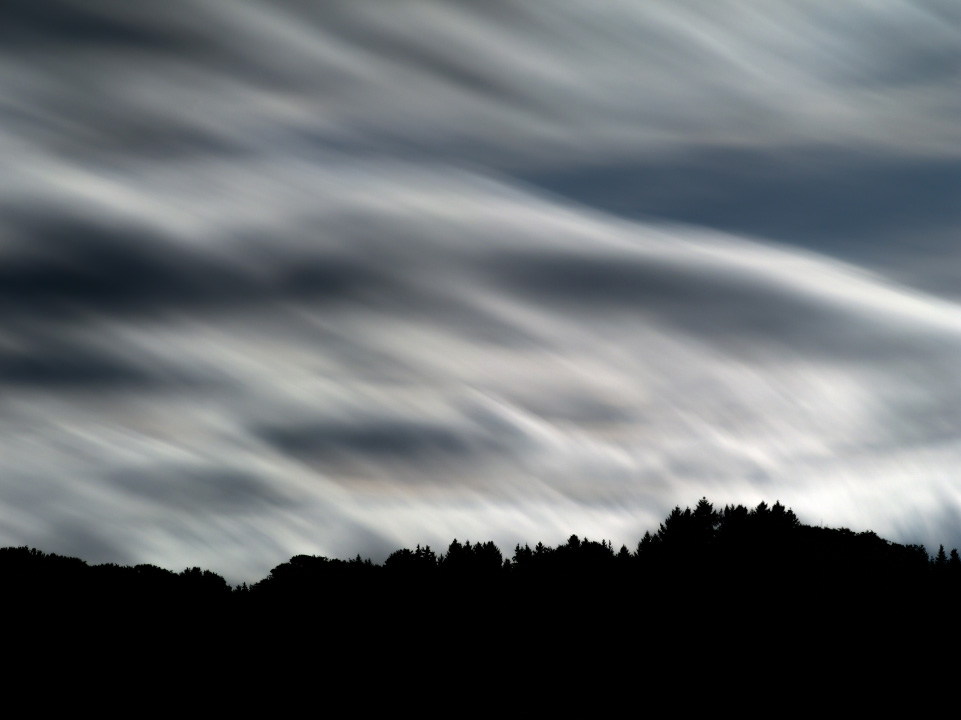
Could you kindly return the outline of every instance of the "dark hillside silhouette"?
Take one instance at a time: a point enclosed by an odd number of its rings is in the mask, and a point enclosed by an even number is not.
[[[856,639],[865,647],[917,637],[917,620],[936,614],[949,618],[961,596],[961,556],[942,546],[932,558],[922,546],[894,544],[872,533],[804,525],[781,503],[716,508],[703,497],[692,509],[675,507],[654,532],[646,532],[634,549],[573,535],[559,546],[517,544],[509,558],[492,542],[453,541],[441,554],[426,546],[394,551],[381,566],[358,556],[350,560],[300,555],[278,565],[261,581],[232,588],[219,575],[193,566],[178,573],[153,566],[88,565],[85,561],[19,546],[0,549],[0,581],[3,609],[12,617],[40,617],[64,627],[135,627],[162,643],[199,633],[224,639],[219,651],[228,653],[232,636],[241,632],[254,643],[278,643],[295,637],[362,658],[366,646],[419,647],[425,643],[455,653],[466,647],[487,647],[491,653],[506,643],[563,651],[563,642],[597,650],[613,637],[634,643],[663,642],[672,654],[713,643],[711,632],[730,632],[729,642],[784,654],[767,629],[776,627],[823,643],[832,638]]]

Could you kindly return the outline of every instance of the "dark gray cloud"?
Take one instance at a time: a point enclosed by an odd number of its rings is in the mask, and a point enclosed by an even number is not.
[[[207,566],[249,582],[294,553],[380,554],[422,541],[442,547],[452,538],[558,542],[574,533],[632,544],[672,507],[707,495],[720,503],[781,499],[808,520],[874,529],[897,540],[958,543],[953,470],[961,460],[956,417],[961,334],[958,189],[961,185],[961,16],[954,2],[884,2],[868,7],[775,0],[753,7],[728,3],[464,2],[318,3],[217,0],[7,3],[0,36],[0,541],[108,561]]]
[[[91,390],[109,388],[116,390],[128,388],[147,388],[161,384],[156,374],[120,358],[96,352],[84,347],[55,342],[42,347],[33,347],[26,351],[0,353],[0,386],[12,386],[49,389],[58,391],[71,388]]]
[[[5,260],[0,270],[0,305],[8,315],[63,315],[106,314],[125,316],[208,309],[212,310],[281,300],[342,301],[382,289],[388,282],[376,267],[363,266],[347,258],[315,256],[307,257],[270,258],[273,267],[246,269],[231,262],[231,258],[214,256],[162,237],[151,236],[150,230],[110,226],[85,219],[46,217],[11,223],[15,232],[37,243]]]
[[[446,418],[423,417],[416,411],[407,416],[396,416],[394,410],[386,408],[377,416],[343,417],[295,422],[254,428],[253,434],[292,459],[324,470],[334,477],[343,474],[353,482],[365,475],[380,482],[386,477],[395,482],[445,486],[454,476],[477,477],[513,458],[521,457],[535,440],[514,422],[468,400],[459,400],[452,409],[458,411]]]
[[[142,14],[131,11],[125,3],[104,1],[81,3],[70,0],[50,0],[42,5],[24,0],[11,0],[5,5],[7,20],[0,31],[0,40],[7,51],[36,49],[38,45],[67,49],[83,48],[101,50],[106,48],[131,51],[150,49],[172,52],[184,49],[177,34],[163,32],[154,25],[146,23]]]
[[[246,472],[216,469],[203,469],[168,467],[118,473],[109,479],[110,484],[139,501],[164,507],[171,512],[192,514],[203,516],[215,514],[232,515],[258,513],[268,506],[291,510],[296,504],[293,498],[283,493],[274,483]]]
[[[350,424],[336,423],[268,429],[257,433],[275,447],[298,458],[326,460],[335,465],[340,461],[355,459],[378,461],[384,459],[393,462],[433,461],[438,456],[463,462],[471,462],[471,443],[460,433],[449,427],[424,423],[393,421],[373,421]]]

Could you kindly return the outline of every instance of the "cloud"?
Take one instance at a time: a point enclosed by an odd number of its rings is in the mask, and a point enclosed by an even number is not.
[[[525,188],[463,173],[369,166],[343,177],[336,202],[295,215],[269,236],[272,252],[256,263],[257,240],[215,240],[202,249],[210,265],[196,277],[233,279],[193,291],[190,272],[157,273],[171,283],[117,284],[129,297],[58,285],[50,296],[84,311],[72,333],[58,315],[33,309],[18,326],[8,324],[7,372],[0,375],[22,404],[7,422],[10,439],[29,432],[35,446],[7,445],[13,459],[40,452],[45,460],[29,474],[57,477],[34,505],[46,524],[61,522],[44,508],[67,487],[77,460],[97,492],[70,505],[125,538],[134,538],[128,522],[146,528],[139,557],[175,557],[192,544],[213,559],[251,538],[268,570],[278,548],[330,552],[375,533],[370,547],[419,542],[413,525],[384,523],[385,513],[430,517],[427,541],[442,543],[462,503],[470,503],[508,547],[521,540],[506,518],[526,512],[540,537],[602,533],[601,524],[620,529],[616,541],[631,544],[661,512],[705,493],[720,502],[779,497],[783,502],[834,492],[804,479],[819,474],[850,477],[861,471],[885,478],[903,463],[921,463],[915,483],[937,487],[938,466],[919,459],[944,442],[945,409],[959,395],[947,370],[960,349],[958,307],[817,254],[682,226],[646,225],[568,205]],[[343,257],[351,278],[383,277],[366,292],[307,292],[270,280],[325,266],[329,256]],[[148,249],[172,267],[191,268],[192,250],[158,225]],[[292,186],[250,176],[262,197],[290,198]],[[374,231],[349,252],[359,224],[335,220],[347,207]],[[394,188],[392,201],[365,202],[371,187]],[[112,521],[93,509],[106,498],[118,515]],[[302,182],[324,186],[329,171],[319,169]],[[23,466],[8,479],[5,494],[25,478]],[[310,243],[311,228],[323,228],[323,243]],[[332,524],[318,536],[318,516]],[[255,462],[255,473],[231,470]],[[206,529],[200,519],[221,518]]]
[[[260,433],[268,442],[284,452],[300,458],[336,461],[338,455],[362,461],[418,462],[434,463],[438,457],[462,463],[471,462],[471,449],[466,438],[451,427],[414,422],[378,420],[350,425],[344,423],[270,429]]]
[[[73,387],[88,389],[108,387],[116,390],[128,387],[148,387],[154,384],[158,377],[137,366],[106,354],[97,353],[81,346],[77,348],[61,343],[54,343],[46,347],[35,347],[26,352],[22,351],[0,354],[0,385],[52,389],[63,389]]]
[[[113,48],[134,50],[146,47],[174,52],[182,47],[181,43],[174,42],[175,38],[144,22],[144,14],[125,13],[123,3],[111,2],[78,3],[67,0],[52,0],[42,8],[26,0],[13,0],[8,4],[9,16],[0,33],[5,45],[21,50],[39,42],[59,47],[96,49]]]
[[[15,223],[13,230],[37,243],[21,252],[10,252],[0,271],[0,306],[9,314],[72,316],[88,314],[131,316],[198,310],[220,310],[234,306],[284,300],[343,301],[372,287],[380,289],[385,284],[374,267],[363,268],[343,257],[289,257],[283,265],[273,259],[274,268],[260,266],[260,272],[238,266],[228,257],[216,257],[159,234],[153,236],[144,228],[101,227],[87,220],[60,217]]]
[[[274,482],[247,472],[220,468],[196,468],[175,466],[122,471],[109,478],[110,484],[139,501],[155,506],[165,507],[174,512],[191,514],[203,517],[213,514],[238,515],[258,513],[267,505],[290,510],[295,504],[293,498],[284,495]]]
[[[256,579],[292,554],[385,554],[400,545],[494,538],[505,551],[516,542],[560,542],[573,532],[632,545],[675,504],[774,501],[794,506],[804,519],[891,532],[895,539],[961,545],[950,519],[961,501],[953,490],[961,321],[955,289],[959,129],[958,46],[961,18],[951,2],[886,2],[870,8],[822,3],[710,4],[396,2],[375,9],[359,4],[180,0],[159,5],[61,0],[39,11],[18,1],[0,32],[0,348],[0,541],[117,562],[206,565],[235,581]]]
[[[954,84],[959,23],[949,3],[885,3],[878,9],[772,2],[760,8],[680,2],[667,6],[608,4],[599,12],[594,3],[575,0],[534,8],[517,3],[447,3],[442,7],[413,0],[378,9],[221,0],[141,9],[106,3],[60,3],[42,18],[18,6],[14,23],[48,59],[24,88],[10,72],[2,83],[24,101],[10,109],[30,110],[31,124],[16,122],[10,132],[79,154],[200,150],[233,152],[319,143],[363,153],[390,152],[469,160],[503,168],[532,163],[554,166],[662,152],[666,147],[807,145],[835,147],[840,143],[887,153],[957,154],[959,102]],[[66,25],[80,28],[71,41],[62,36]],[[6,53],[8,72],[20,58]]]

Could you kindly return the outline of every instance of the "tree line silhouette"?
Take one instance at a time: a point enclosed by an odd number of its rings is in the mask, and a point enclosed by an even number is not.
[[[324,692],[349,694],[365,703],[372,691],[387,699],[407,697],[436,673],[464,690],[472,703],[503,686],[528,698],[533,707],[568,707],[571,696],[602,705],[692,677],[704,698],[741,686],[781,688],[786,680],[806,689],[813,681],[834,688],[858,674],[904,679],[929,667],[917,661],[954,646],[961,632],[953,621],[961,591],[961,557],[941,546],[932,558],[922,545],[893,543],[869,532],[805,525],[781,503],[716,507],[703,498],[692,508],[675,507],[655,531],[647,532],[633,548],[572,535],[558,546],[518,544],[507,557],[495,543],[454,540],[440,553],[427,545],[398,549],[380,564],[359,556],[345,560],[299,554],[273,568],[263,580],[231,587],[221,575],[195,567],[176,572],[150,565],[89,564],[80,559],[19,547],[0,548],[0,603],[8,652],[26,668],[46,668],[52,661],[73,669],[107,655],[113,672],[141,673],[146,666],[203,680],[228,667],[241,691],[274,676],[279,684],[312,689],[322,676]],[[870,686],[875,699],[891,684],[883,679]]]
[[[942,545],[932,558],[922,545],[903,545],[882,539],[874,533],[806,525],[777,501],[772,507],[763,502],[752,508],[730,504],[718,510],[704,497],[692,508],[675,507],[654,532],[647,532],[634,549],[572,535],[559,546],[518,544],[509,558],[492,542],[452,541],[445,552],[438,553],[426,545],[396,550],[380,565],[358,556],[350,560],[298,555],[275,567],[259,582],[231,587],[220,575],[195,567],[177,573],[151,565],[121,566],[113,564],[88,565],[85,561],[24,547],[0,548],[0,576],[6,600],[33,603],[67,596],[74,607],[87,603],[117,607],[148,603],[169,607],[224,607],[249,609],[270,605],[328,607],[357,613],[388,597],[395,608],[420,606],[428,598],[432,605],[456,598],[459,606],[484,604],[502,596],[556,605],[597,602],[610,597],[633,597],[675,608],[707,603],[715,607],[744,599],[773,598],[818,609],[827,600],[849,599],[852,594],[870,593],[889,602],[916,599],[956,598],[961,586],[961,559],[956,548],[947,553]]]
[[[780,503],[717,508],[703,498],[692,508],[675,507],[654,532],[646,532],[634,548],[572,535],[558,546],[517,544],[508,558],[493,542],[452,541],[442,553],[426,545],[397,549],[381,565],[359,556],[346,560],[299,554],[273,568],[263,580],[231,587],[221,575],[195,567],[176,572],[150,565],[89,564],[81,560],[25,547],[0,548],[0,616],[7,620],[8,650],[38,666],[49,662],[51,648],[83,657],[83,648],[108,648],[116,663],[174,657],[202,674],[214,666],[229,667],[252,684],[263,674],[305,677],[304,657],[336,671],[348,687],[368,677],[417,679],[425,667],[439,668],[465,682],[497,679],[486,658],[496,658],[548,683],[561,676],[587,690],[608,683],[606,658],[613,658],[625,691],[635,682],[668,677],[678,669],[729,682],[746,674],[774,682],[789,668],[800,678],[811,668],[840,673],[853,662],[880,670],[894,647],[901,657],[925,657],[933,647],[953,647],[961,635],[953,619],[961,592],[961,557],[941,546],[932,558],[922,546],[893,543],[872,533],[806,525]],[[550,697],[561,703],[565,690],[563,682]],[[455,659],[470,669],[458,674]]]

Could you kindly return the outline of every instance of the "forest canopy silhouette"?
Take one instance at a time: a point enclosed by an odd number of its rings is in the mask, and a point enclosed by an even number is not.
[[[465,661],[478,672],[491,672],[484,659],[497,658],[542,672],[564,658],[629,658],[621,670],[657,678],[688,667],[715,678],[770,677],[772,682],[790,668],[819,668],[853,659],[843,649],[880,663],[897,646],[905,653],[923,655],[932,644],[945,645],[961,632],[953,624],[942,624],[937,633],[919,632],[918,619],[953,616],[961,590],[961,557],[941,546],[932,558],[922,545],[892,543],[871,532],[806,525],[781,503],[716,508],[704,497],[692,508],[675,507],[656,529],[645,533],[633,548],[573,535],[557,546],[519,544],[506,553],[492,542],[455,539],[441,552],[426,545],[397,549],[380,565],[358,555],[349,560],[297,554],[258,581],[233,587],[220,575],[194,566],[177,572],[151,565],[95,564],[26,547],[0,548],[0,606],[11,623],[12,651],[41,665],[55,652],[70,654],[81,648],[108,648],[114,658],[180,658],[204,668],[216,665],[279,675],[305,671],[304,656],[332,662],[348,683],[358,681],[353,669],[385,674],[403,673]],[[596,686],[608,665],[588,663]]]
[[[932,558],[922,545],[903,545],[880,538],[873,532],[805,525],[782,503],[715,507],[704,497],[692,508],[675,507],[654,532],[646,532],[633,549],[573,535],[557,546],[518,544],[508,556],[492,542],[452,541],[444,552],[425,546],[397,549],[381,565],[357,556],[349,560],[300,555],[278,565],[258,582],[231,587],[220,575],[194,566],[178,573],[151,565],[90,565],[82,560],[24,547],[0,548],[0,570],[6,602],[33,606],[67,599],[71,607],[124,608],[160,604],[169,612],[205,607],[256,612],[258,608],[307,606],[355,615],[372,611],[386,600],[397,610],[429,603],[440,614],[447,599],[461,607],[509,600],[561,606],[599,603],[611,598],[630,597],[676,609],[708,604],[715,609],[728,603],[733,612],[745,598],[763,598],[815,610],[868,594],[889,604],[954,597],[961,588],[961,558],[955,548],[946,553],[943,544]]]

